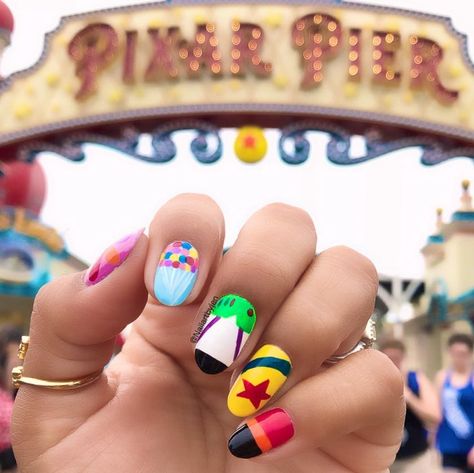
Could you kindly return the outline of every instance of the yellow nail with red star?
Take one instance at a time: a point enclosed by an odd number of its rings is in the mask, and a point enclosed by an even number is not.
[[[253,414],[264,406],[276,393],[283,385],[289,376],[292,366],[289,356],[280,348],[274,345],[267,344],[259,349],[245,366],[229,392],[228,399],[228,407],[231,413],[239,417],[246,417]]]

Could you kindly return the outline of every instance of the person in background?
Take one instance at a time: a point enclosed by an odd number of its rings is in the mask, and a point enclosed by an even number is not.
[[[16,461],[12,449],[10,432],[14,393],[10,374],[12,368],[18,364],[17,353],[18,346],[21,340],[21,330],[15,326],[9,325],[5,325],[0,328],[0,461],[1,471],[6,471],[11,472],[16,471]]]
[[[17,354],[18,348],[21,341],[22,331],[19,327],[11,324],[0,325],[0,341],[5,351],[5,364],[3,370],[1,382],[3,387],[14,394],[16,393],[12,385],[11,372],[13,368],[19,364],[19,360]]]
[[[391,473],[426,473],[431,472],[431,456],[429,452],[428,431],[434,428],[440,422],[440,411],[436,391],[427,377],[421,371],[409,371],[405,369],[404,363],[406,348],[403,342],[392,338],[381,343],[379,349],[388,356],[402,373],[405,381],[404,395],[407,407],[404,429],[404,434],[400,449],[397,454],[395,464],[390,468]]]
[[[437,444],[442,456],[444,470],[453,473],[474,473],[474,377],[472,356],[474,345],[472,336],[465,334],[453,334],[448,341],[449,368],[438,373],[436,379],[442,410],[442,420],[437,433]]]

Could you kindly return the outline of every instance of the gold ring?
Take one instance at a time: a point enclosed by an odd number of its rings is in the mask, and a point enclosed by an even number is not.
[[[81,388],[91,384],[101,377],[103,370],[101,370],[78,379],[72,380],[56,381],[46,380],[24,376],[23,373],[23,366],[18,366],[13,368],[12,373],[12,380],[14,388],[19,388],[21,384],[25,384],[49,389],[56,390],[71,390]],[[25,358],[29,345],[29,336],[23,336],[18,349],[18,357],[21,361]]]

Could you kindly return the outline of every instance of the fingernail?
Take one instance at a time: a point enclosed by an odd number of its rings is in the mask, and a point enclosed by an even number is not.
[[[265,405],[283,385],[286,381],[291,371],[291,361],[287,354],[277,346],[268,344],[260,348],[246,365],[230,390],[228,397],[228,407],[231,413],[239,417],[246,417],[253,414]]]
[[[164,305],[173,306],[179,305],[183,303],[191,292],[197,278],[199,262],[198,252],[194,246],[190,243],[185,241],[175,241],[168,245],[161,255],[155,275],[154,286],[155,297]]]
[[[240,353],[255,325],[256,319],[256,312],[254,306],[244,298],[233,294],[228,294],[218,299],[200,333],[195,348],[195,358],[198,365],[203,372],[210,374],[220,373],[233,363]]]
[[[145,229],[138,230],[139,231],[129,235],[120,240],[106,249],[95,263],[87,270],[85,277],[85,284],[89,286],[97,284],[104,279],[123,263],[127,258],[133,249]]]
[[[291,418],[286,411],[280,408],[274,408],[263,413],[249,420],[236,431],[229,440],[228,447],[231,453],[235,456],[241,458],[252,458],[284,444],[294,436],[294,427]]]

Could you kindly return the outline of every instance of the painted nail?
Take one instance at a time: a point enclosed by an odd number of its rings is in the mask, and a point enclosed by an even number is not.
[[[283,350],[276,346],[268,344],[260,348],[246,365],[230,390],[228,397],[228,407],[231,413],[239,417],[246,417],[252,415],[266,404],[282,386],[286,381],[290,373],[292,365],[289,357]]]
[[[249,420],[236,431],[230,438],[228,443],[228,447],[230,451],[234,456],[242,458],[252,458],[284,444],[294,436],[294,428],[292,420],[286,411],[280,408],[274,408],[263,413]]]
[[[123,263],[127,258],[133,249],[145,229],[138,230],[139,231],[129,235],[120,240],[106,249],[95,263],[87,270],[85,277],[85,284],[89,286],[97,284],[104,279]]]
[[[155,276],[154,285],[154,290],[156,298],[164,305],[173,306],[179,305],[183,303],[191,292],[197,278],[199,263],[198,251],[191,243],[184,241],[176,241],[169,244],[163,252],[159,261]]]
[[[237,295],[229,294],[219,298],[212,310],[198,338],[195,348],[195,359],[201,370],[209,374],[216,374],[221,372],[231,365],[238,356],[254,327],[256,320],[256,314],[254,306],[247,300]]]

